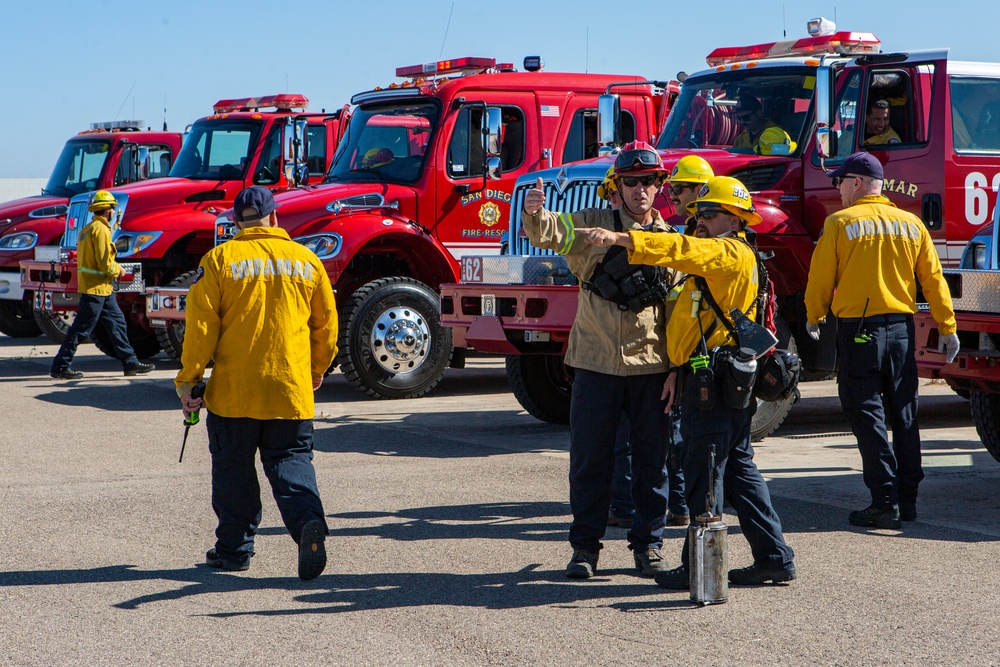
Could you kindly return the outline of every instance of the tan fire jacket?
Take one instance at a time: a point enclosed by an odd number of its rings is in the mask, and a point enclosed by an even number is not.
[[[666,352],[665,324],[672,309],[672,302],[651,306],[638,313],[620,310],[616,304],[587,289],[580,290],[576,317],[569,338],[565,363],[571,367],[619,376],[643,375],[664,372],[669,368]],[[606,209],[591,209],[559,214],[543,209],[532,216],[524,212],[522,216],[524,232],[536,247],[550,249],[566,256],[569,268],[582,283],[590,280],[596,266],[609,248],[587,244],[582,236],[577,236],[574,230],[579,227],[598,227],[614,229],[613,211]],[[673,232],[654,208],[651,231]],[[623,210],[620,214],[624,230],[644,228]],[[668,269],[667,279],[672,285],[680,275]]]

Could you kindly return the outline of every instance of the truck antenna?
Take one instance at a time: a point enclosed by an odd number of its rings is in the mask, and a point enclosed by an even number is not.
[[[164,96],[164,108],[163,131],[167,131],[167,121],[166,116],[167,108],[167,99],[165,94]]]
[[[586,29],[585,50],[585,73],[589,73],[589,25]]]
[[[787,39],[787,28],[786,24],[785,5],[782,5],[782,9],[783,31],[783,39]]]
[[[127,101],[129,96],[134,88],[137,82],[137,80],[133,82],[133,83],[123,100],[122,104],[119,109],[115,116],[114,120],[118,120],[122,109]]]
[[[450,23],[452,16],[455,4],[456,3],[452,2],[448,20],[446,24],[446,27],[439,56],[439,60],[442,58],[445,46],[447,35],[450,27]]]

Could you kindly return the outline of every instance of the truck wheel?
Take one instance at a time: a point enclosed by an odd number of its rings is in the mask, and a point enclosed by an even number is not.
[[[1000,462],[1000,394],[993,394],[980,391],[971,391],[970,396],[971,413],[978,433],[984,446],[994,459]]]
[[[42,333],[51,338],[56,342],[60,344],[65,340],[67,333],[75,318],[75,311],[64,311],[58,312],[42,311],[34,310],[33,314],[35,321]],[[86,343],[92,342],[89,338],[82,341]]]
[[[572,383],[572,370],[564,364],[562,355],[507,355],[506,360],[506,370],[509,385],[518,402],[529,414],[542,421],[557,424],[568,424],[570,416],[570,403]]]
[[[757,400],[757,409],[752,419],[751,426],[751,438],[753,442],[759,442],[779,428],[787,416],[792,406],[796,401],[798,396],[796,391],[790,396],[783,400],[771,402]],[[777,331],[778,347],[783,347],[794,353],[798,350],[789,328],[783,318],[775,314],[775,323]]]
[[[31,299],[28,294],[20,300],[0,300],[0,332],[10,337],[15,338],[33,337],[41,335],[42,331],[36,322],[33,313],[33,307]]]
[[[339,363],[346,378],[370,396],[381,398],[414,398],[424,395],[438,384],[450,362],[452,351],[452,329],[440,325],[439,300],[437,293],[418,281],[407,277],[391,277],[373,281],[359,288],[350,296],[345,309],[347,316],[341,323]]]
[[[185,331],[185,320],[167,320],[167,328],[159,328],[155,330],[156,338],[163,351],[172,359],[179,360],[181,356]],[[189,287],[194,283],[197,276],[197,270],[193,270],[180,275],[168,284],[169,287]]]
[[[161,349],[155,333],[145,329],[137,324],[127,320],[127,337],[138,359],[148,359],[159,353]],[[109,357],[118,359],[111,338],[99,323],[92,335],[93,342],[98,349]]]

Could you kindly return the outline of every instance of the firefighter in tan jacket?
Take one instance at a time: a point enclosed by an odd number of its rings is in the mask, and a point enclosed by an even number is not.
[[[641,272],[639,267],[629,267],[626,256],[587,244],[574,230],[581,226],[673,232],[652,205],[666,176],[660,157],[649,145],[635,141],[624,148],[615,160],[616,185],[623,201],[620,210],[590,209],[561,215],[545,210],[541,181],[525,196],[523,228],[533,244],[565,255],[570,268],[582,283],[576,317],[570,334],[565,362],[575,370],[571,398],[570,501],[573,518],[568,537],[574,552],[565,574],[572,578],[589,578],[595,571],[608,517],[616,430],[624,410],[629,422],[632,451],[632,492],[636,511],[628,539],[637,568],[647,577],[667,567],[660,551],[667,507],[667,479],[665,468],[668,449],[665,403],[661,396],[670,366],[665,353],[665,325],[668,315],[667,299],[673,272]]]
[[[182,368],[174,380],[186,415],[207,405],[207,425],[212,463],[212,506],[218,518],[215,547],[206,553],[207,565],[228,570],[246,570],[254,553],[254,537],[261,518],[261,503],[255,464],[257,450],[286,527],[299,546],[298,574],[303,581],[318,577],[327,563],[324,544],[327,528],[312,463],[314,396],[337,351],[337,314],[330,282],[322,263],[311,251],[290,239],[286,231],[277,227],[276,205],[270,191],[259,185],[244,189],[234,201],[234,218],[241,231],[230,241],[211,250],[201,261],[197,279],[188,294]],[[215,362],[203,399],[192,397],[192,389],[202,378],[210,359]]]

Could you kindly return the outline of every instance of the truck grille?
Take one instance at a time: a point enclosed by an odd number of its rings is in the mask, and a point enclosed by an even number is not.
[[[597,191],[600,181],[584,180],[570,183],[560,192],[553,182],[543,182],[546,209],[557,213],[577,211],[588,208],[607,208],[608,203],[597,196]],[[554,255],[553,251],[540,249],[533,246],[525,236],[521,235],[522,225],[521,219],[524,198],[528,190],[534,187],[534,182],[515,187],[511,206],[512,214],[509,233],[511,255]]]

